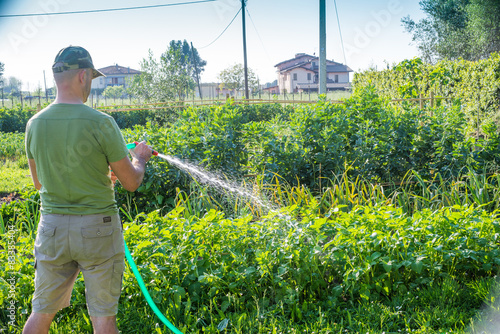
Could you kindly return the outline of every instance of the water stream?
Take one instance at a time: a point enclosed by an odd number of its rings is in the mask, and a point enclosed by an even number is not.
[[[242,186],[228,180],[223,180],[216,175],[200,168],[200,167],[184,161],[178,158],[172,156],[159,153],[157,156],[167,161],[168,163],[186,173],[187,173],[201,184],[206,184],[216,189],[217,191],[222,192],[223,190],[228,191],[237,196],[242,197],[257,205],[270,211],[274,208],[263,198],[254,194],[249,190]]]

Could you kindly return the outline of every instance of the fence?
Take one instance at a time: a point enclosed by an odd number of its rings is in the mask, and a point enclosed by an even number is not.
[[[270,100],[260,99],[248,99],[250,100],[243,99],[239,100],[229,98],[229,99],[199,100],[189,101],[174,101],[159,103],[145,103],[140,105],[136,104],[126,105],[95,106],[95,108],[102,111],[113,112],[143,110],[161,110],[173,108],[181,108],[192,107],[209,106],[226,103],[228,100],[231,99],[233,104],[243,104],[247,105],[256,104],[272,104],[277,103],[282,105],[305,104],[315,103],[315,101],[289,100],[282,100],[274,99]],[[343,103],[340,101],[330,101],[334,103]]]
[[[289,93],[277,94],[266,92],[260,92],[252,96],[250,100],[272,100],[273,103],[276,100],[283,101],[283,103],[289,103],[293,101],[298,101],[298,103],[314,102],[318,100],[318,93]],[[117,105],[116,101],[121,102],[119,105],[127,105],[126,103],[127,99],[129,105],[149,105],[139,99],[129,97],[121,98],[106,98],[101,96],[91,95],[89,98],[91,105],[96,108],[100,107],[104,107],[112,105]],[[188,103],[192,104],[204,104],[217,103],[227,100],[227,95],[220,94],[220,95],[203,98],[196,97],[192,95],[183,100],[170,101],[173,102],[177,102],[180,106],[184,106]],[[347,98],[351,95],[351,91],[331,91],[326,94],[326,99],[331,100],[337,100],[343,98]],[[229,97],[235,101],[240,101],[245,99],[244,97],[238,95]]]
[[[23,92],[21,95],[13,96],[5,94],[2,98],[0,94],[0,106],[3,108],[11,108],[20,104],[23,108],[36,108],[37,104],[45,104],[54,101],[54,96],[45,97],[45,94],[37,95],[30,95]],[[318,100],[318,94],[313,92],[305,93],[290,93],[276,94],[268,92],[259,92],[253,96],[254,99],[273,100],[294,101],[293,100],[314,102]],[[133,105],[144,105],[143,101],[137,98],[131,96],[127,96],[116,98],[108,98],[93,94],[89,96],[89,101],[87,104],[96,107],[114,105]],[[337,100],[341,98],[347,98],[351,95],[351,91],[331,91],[326,94],[327,100]],[[205,102],[210,101],[217,101],[225,99],[226,95],[222,95],[207,97],[201,99],[192,95],[183,101],[201,100]],[[234,99],[239,100],[244,99],[240,96],[235,96]]]
[[[172,108],[179,108],[207,106],[226,103],[230,98],[234,104],[244,104],[248,105],[255,104],[268,104],[277,103],[282,105],[305,104],[315,103],[317,100],[313,101],[309,100],[302,100],[291,98],[285,98],[279,99],[277,94],[275,99],[236,99],[232,97],[228,97],[224,99],[198,100],[184,101],[171,101],[156,103],[149,103],[122,105],[113,105],[109,106],[105,105],[98,106],[93,104],[93,107],[99,110],[109,112],[131,111],[140,110],[162,110]],[[424,109],[426,102],[429,102],[429,106],[433,108],[438,100],[449,99],[449,97],[436,97],[432,93],[430,98],[426,98],[422,97],[418,98],[404,99],[395,99],[389,101],[394,103],[401,102],[418,102],[420,109]],[[328,100],[332,103],[344,103],[344,100]],[[431,110],[431,117],[432,115],[432,109]]]
[[[290,94],[262,94],[263,98],[246,99],[235,97],[200,99],[182,100],[152,103],[141,102],[140,99],[134,99],[130,97],[113,99],[109,98],[97,97],[92,94],[86,104],[99,110],[112,112],[142,110],[160,110],[168,108],[180,108],[202,106],[208,106],[222,103],[226,103],[228,99],[232,99],[234,104],[261,104],[278,103],[284,105],[315,103],[318,99],[318,94],[314,93],[296,93]],[[43,104],[52,102],[54,98],[48,98],[40,96],[19,96],[1,100],[1,108],[11,108],[17,105],[21,105],[21,109],[34,110],[40,110]],[[394,99],[389,102],[417,102],[422,110],[428,101],[431,108],[435,105],[437,100],[452,98],[436,97],[431,92],[431,96],[427,98],[422,97],[406,99]],[[343,91],[339,92],[330,92],[326,95],[326,99],[333,103],[344,103],[340,99],[349,97],[351,93]],[[122,103],[116,105],[117,101]]]
[[[6,97],[2,98],[0,94],[0,108],[12,108],[19,105],[23,108],[32,109],[36,109],[44,103],[52,102],[53,98],[48,99],[44,96],[29,96],[31,95],[26,96],[22,95],[14,97]]]

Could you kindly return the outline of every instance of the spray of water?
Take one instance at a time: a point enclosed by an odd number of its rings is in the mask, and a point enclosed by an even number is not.
[[[206,184],[220,191],[228,191],[239,197],[245,198],[254,204],[266,209],[269,211],[273,209],[270,204],[260,197],[255,195],[250,191],[244,188],[244,187],[233,182],[222,180],[216,175],[207,171],[203,170],[199,167],[172,156],[159,153],[157,156],[165,160],[170,164],[187,173],[201,184]]]

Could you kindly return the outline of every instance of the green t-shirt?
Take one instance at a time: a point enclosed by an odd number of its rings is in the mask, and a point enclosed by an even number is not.
[[[27,158],[35,160],[38,179],[42,186],[40,193],[43,213],[82,215],[97,214],[112,214],[118,212],[109,171],[109,163],[119,161],[128,155],[126,144],[116,123],[112,117],[82,104],[51,104],[31,118],[27,125],[25,142],[26,146]]]

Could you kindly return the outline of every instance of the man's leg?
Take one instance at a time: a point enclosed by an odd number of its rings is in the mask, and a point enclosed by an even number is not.
[[[44,313],[38,313],[32,312],[28,320],[25,325],[22,334],[47,334],[49,330],[52,321],[55,315],[55,313],[48,314]]]
[[[89,215],[78,218],[78,232],[80,240],[75,240],[74,244],[81,243],[81,255],[77,260],[84,278],[87,307],[96,334],[114,334],[119,333],[117,328],[116,319],[124,269],[124,243],[120,218],[117,214],[112,216],[104,215]],[[84,229],[85,234],[93,237],[84,238],[82,233]]]
[[[68,216],[49,214],[42,214],[39,222],[34,246],[35,264],[35,278],[34,282],[35,288],[32,301],[32,312],[24,327],[23,334],[47,334],[51,323],[57,311],[69,305],[74,282],[79,272],[77,264],[68,256],[69,252],[66,245],[68,226]]]
[[[94,330],[94,334],[118,334],[119,332],[116,323],[116,316],[98,317],[92,317],[91,315],[91,318]]]

